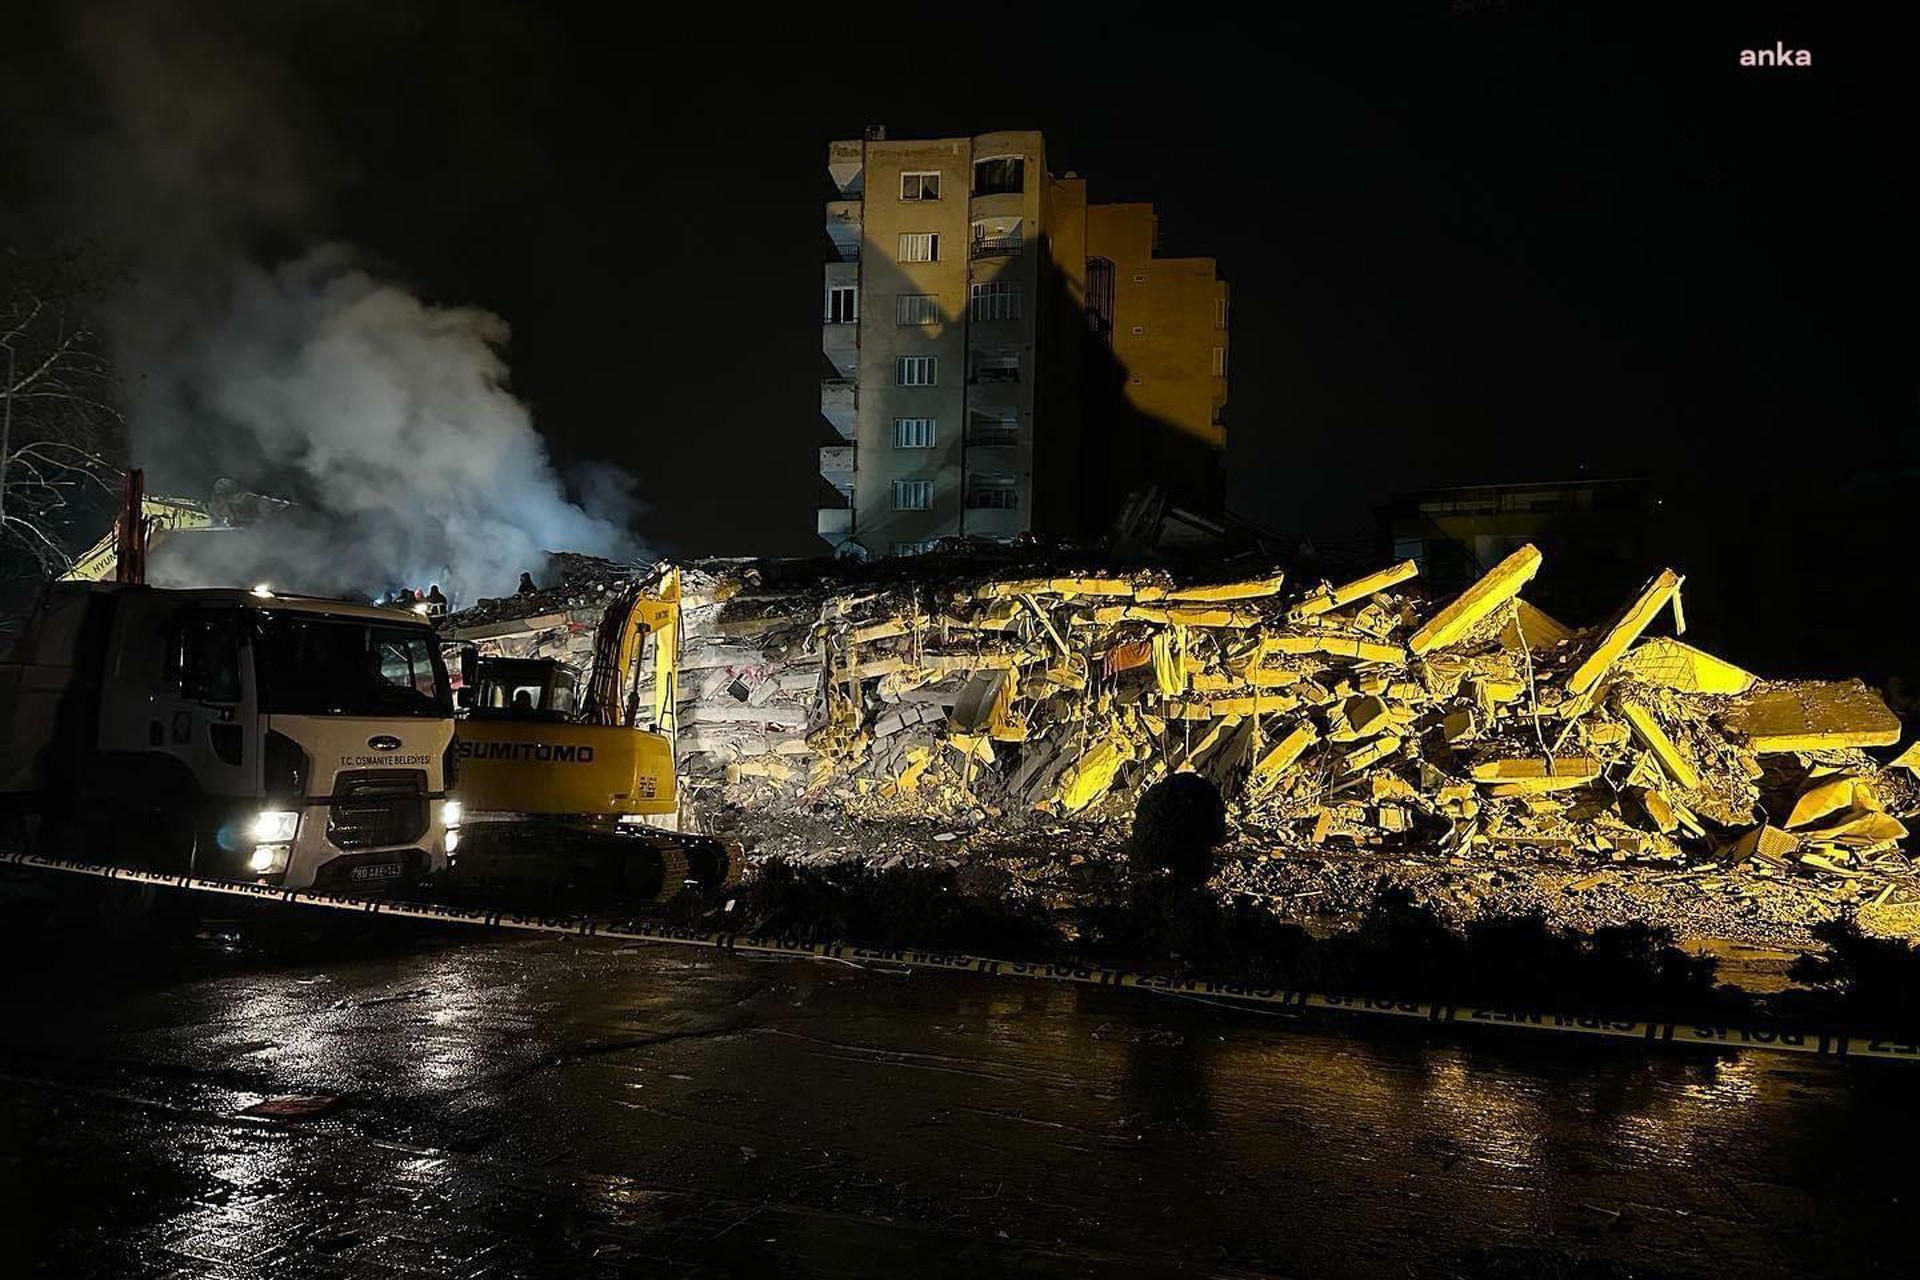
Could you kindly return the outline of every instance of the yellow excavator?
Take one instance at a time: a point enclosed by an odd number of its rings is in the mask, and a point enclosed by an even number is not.
[[[638,580],[617,593],[596,630],[592,664],[583,688],[577,671],[556,659],[483,656],[472,645],[462,647],[457,791],[467,811],[453,881],[493,888],[543,889],[596,906],[665,901],[688,887],[713,888],[732,883],[739,871],[736,853],[722,841],[678,830],[679,804],[674,752],[679,602],[678,572],[671,572],[651,591]],[[650,638],[654,679],[649,704],[643,709],[638,674]]]

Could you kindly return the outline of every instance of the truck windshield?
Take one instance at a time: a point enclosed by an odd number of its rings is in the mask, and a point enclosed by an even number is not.
[[[430,630],[328,617],[269,613],[261,615],[254,656],[262,710],[272,714],[450,717],[452,712],[447,673]]]

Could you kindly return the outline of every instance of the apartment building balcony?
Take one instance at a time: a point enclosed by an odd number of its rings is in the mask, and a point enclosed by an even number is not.
[[[975,428],[968,431],[965,441],[968,451],[1010,451],[1019,448],[1020,440],[1017,428],[995,429]]]
[[[966,494],[966,505],[969,511],[1016,511],[1023,505],[1019,489],[1011,487],[991,486],[982,488],[977,486]]]
[[[969,494],[969,501],[963,515],[964,531],[968,536],[988,538],[1009,538],[1028,530],[1030,523],[1030,514],[1024,501],[1026,494],[1019,494],[1021,500],[1012,506],[975,506]]]
[[[823,478],[850,501],[853,497],[856,447],[850,444],[839,446],[823,446],[819,451],[819,470]]]
[[[836,261],[851,262],[858,260],[863,233],[863,202],[857,198],[828,201],[825,212],[825,227]]]
[[[816,533],[836,548],[853,534],[854,510],[850,507],[821,507],[816,510]]]
[[[969,200],[968,210],[970,220],[994,219],[1019,220],[1028,213],[1025,193],[1017,191],[973,194]]]
[[[822,352],[832,363],[841,380],[852,382],[856,375],[859,350],[859,327],[857,323],[848,322],[844,323],[827,322],[822,325]]]
[[[863,192],[865,148],[860,141],[843,141],[832,142],[829,147],[828,171],[837,191],[844,197],[859,198]]]
[[[825,289],[842,288],[858,288],[860,282],[858,266],[854,263],[830,262],[823,267],[823,285]]]
[[[846,440],[854,439],[857,396],[857,388],[853,379],[843,377],[823,380],[821,384],[821,413]]]
[[[975,238],[971,243],[970,257],[975,260],[1012,256],[1018,254],[1024,248],[1024,238],[1020,235],[988,236]]]

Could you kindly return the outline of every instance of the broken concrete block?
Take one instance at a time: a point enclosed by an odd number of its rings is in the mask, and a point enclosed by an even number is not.
[[[1670,833],[1678,829],[1680,824],[1675,812],[1675,807],[1665,794],[1656,788],[1633,788],[1630,792],[1648,818],[1661,833]]]
[[[1213,721],[1209,729],[1184,755],[1175,766],[1174,772],[1193,772],[1196,764],[1202,758],[1243,722],[1244,717],[1237,715],[1229,715]]]
[[[1278,593],[1284,585],[1284,574],[1277,573],[1270,576],[1209,586],[1179,587],[1143,586],[1136,591],[1135,598],[1144,602],[1163,600],[1167,601],[1208,603],[1269,597]]]
[[[1415,577],[1418,571],[1417,564],[1411,560],[1404,560],[1394,565],[1337,587],[1326,585],[1289,610],[1289,620],[1298,621],[1328,612]]]
[[[1531,654],[1545,654],[1575,635],[1573,631],[1523,599],[1516,597],[1513,601],[1513,614],[1501,636],[1503,646],[1520,648]]]
[[[1408,642],[1408,651],[1417,656],[1448,646],[1461,638],[1518,592],[1538,572],[1542,554],[1531,544],[1526,544],[1506,558],[1415,632]]]
[[[1831,778],[1804,791],[1797,799],[1785,824],[1790,829],[1800,828],[1830,814],[1855,807],[1877,809],[1881,808],[1864,779],[1847,775]]]
[[[1796,681],[1758,687],[1738,700],[1723,720],[1727,727],[1747,737],[1750,748],[1757,753],[1816,751],[1850,747],[1891,746],[1901,737],[1900,723],[1877,693],[1858,680],[1840,682]]]
[[[973,595],[976,600],[989,600],[1010,596],[1058,595],[1065,596],[1097,596],[1131,598],[1134,594],[1134,585],[1129,581],[1115,577],[1093,577],[1089,576],[1007,581],[987,584]]]
[[[1376,696],[1360,696],[1348,700],[1341,708],[1342,715],[1350,731],[1350,739],[1342,739],[1337,735],[1329,734],[1333,740],[1350,740],[1369,737],[1388,728],[1390,723],[1387,706],[1383,700]]]
[[[1253,785],[1264,789],[1274,784],[1318,738],[1317,732],[1311,724],[1303,720],[1298,723],[1254,764],[1252,771]]]
[[[1624,746],[1631,734],[1627,725],[1612,722],[1600,722],[1584,721],[1581,725],[1581,732],[1587,744],[1591,747],[1601,749],[1612,749]]]
[[[1285,694],[1268,693],[1242,697],[1188,701],[1169,704],[1168,713],[1170,717],[1190,720],[1281,713],[1291,711],[1300,705],[1299,699]]]
[[[1742,834],[1731,847],[1732,857],[1737,861],[1753,859],[1783,867],[1800,850],[1801,840],[1793,834],[1767,824],[1763,824]]]
[[[1797,833],[1800,839],[1810,844],[1834,845],[1863,851],[1887,847],[1904,838],[1908,832],[1905,825],[1891,815],[1872,809],[1857,809],[1848,812],[1840,821],[1825,827]]]
[[[1342,757],[1342,765],[1345,772],[1354,772],[1379,762],[1400,749],[1403,741],[1397,735],[1387,734],[1361,746]]]
[[[1757,680],[1753,675],[1734,665],[1676,639],[1662,636],[1645,640],[1622,657],[1617,665],[1619,671],[1643,682],[1683,692],[1733,695],[1747,692]]]
[[[1590,757],[1570,756],[1553,759],[1539,758],[1512,758],[1487,761],[1473,766],[1472,776],[1477,783],[1510,788],[1504,794],[1516,795],[1565,789],[1582,785],[1598,778],[1603,768],[1602,761]]]
[[[1663,609],[1671,602],[1676,602],[1684,578],[1668,568],[1657,575],[1611,627],[1601,637],[1592,650],[1568,678],[1566,688],[1574,697],[1587,694]]]
[[[1621,702],[1620,710],[1633,732],[1652,753],[1669,778],[1686,791],[1698,790],[1702,782],[1694,764],[1664,731],[1645,707],[1633,702]]]
[[[1061,774],[1057,799],[1058,807],[1065,813],[1080,812],[1109,791],[1120,768],[1133,757],[1130,748],[1123,738],[1113,734],[1096,742]]]
[[[1403,805],[1380,805],[1374,812],[1373,821],[1381,830],[1394,833],[1401,833],[1411,829],[1412,824],[1410,812]]]
[[[1407,651],[1397,645],[1331,633],[1278,634],[1269,638],[1269,643],[1274,652],[1293,654],[1325,653],[1330,655],[1377,662],[1404,663]]]

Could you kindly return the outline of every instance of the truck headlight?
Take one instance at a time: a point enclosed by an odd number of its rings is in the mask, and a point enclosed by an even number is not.
[[[460,826],[463,818],[463,806],[461,801],[449,797],[443,803],[441,814],[442,823],[444,827],[453,828]]]
[[[449,857],[453,856],[457,851],[460,840],[460,832],[456,829],[451,829],[445,832],[444,841],[444,848]]]
[[[297,811],[283,810],[263,810],[258,814],[252,829],[253,840],[258,844],[279,844],[290,843],[295,839],[300,815]]]
[[[291,846],[284,844],[257,845],[250,858],[250,868],[255,874],[264,875],[284,871],[287,865]]]

